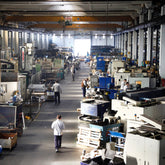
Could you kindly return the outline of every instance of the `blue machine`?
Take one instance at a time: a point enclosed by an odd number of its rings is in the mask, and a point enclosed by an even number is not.
[[[0,153],[2,153],[2,145],[0,145]]]
[[[122,57],[122,61],[126,61],[126,57]]]
[[[105,64],[104,57],[97,57],[97,61],[96,70],[100,70],[104,72],[105,72]]]
[[[104,90],[107,96],[108,94],[109,99],[114,99],[115,93],[118,93],[116,92],[118,91],[113,89],[115,85],[115,82],[114,77],[99,77],[99,87],[97,88],[100,88],[103,92]]]
[[[109,89],[113,87],[114,87],[114,82],[115,84],[114,79],[113,77],[99,77],[99,88],[102,89]]]

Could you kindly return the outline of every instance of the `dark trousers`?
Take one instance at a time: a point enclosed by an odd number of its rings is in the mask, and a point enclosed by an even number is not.
[[[82,88],[83,92],[83,97],[86,97],[86,87],[84,87]]]
[[[54,135],[55,147],[55,149],[59,149],[61,146],[62,139],[62,135],[60,136]]]
[[[57,102],[60,103],[60,92],[55,92],[55,104],[57,104]]]
[[[75,75],[76,74],[72,73],[72,78],[73,82],[75,79]]]

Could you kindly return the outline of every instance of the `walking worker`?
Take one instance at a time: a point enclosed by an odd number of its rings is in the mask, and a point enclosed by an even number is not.
[[[55,147],[55,151],[58,152],[59,150],[60,147],[61,149],[62,137],[62,132],[64,128],[65,130],[65,126],[62,120],[60,119],[62,118],[61,115],[57,115],[56,120],[52,123],[51,127],[54,131],[54,137]]]
[[[55,80],[55,82],[52,87],[54,92],[55,102],[56,105],[58,101],[58,104],[60,104],[60,93],[62,93],[62,90],[60,85],[57,80],[56,82]]]
[[[87,79],[83,79],[81,83],[81,87],[83,91],[83,96],[85,99],[86,95],[86,91],[87,83]]]
[[[74,63],[71,67],[71,73],[73,82],[75,79],[75,68]]]

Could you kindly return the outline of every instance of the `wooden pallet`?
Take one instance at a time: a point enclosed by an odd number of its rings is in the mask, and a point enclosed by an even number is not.
[[[100,146],[101,132],[101,131],[97,129],[93,129],[84,127],[79,127],[79,134],[77,136],[78,140],[77,143],[83,145],[92,147],[96,148]]]

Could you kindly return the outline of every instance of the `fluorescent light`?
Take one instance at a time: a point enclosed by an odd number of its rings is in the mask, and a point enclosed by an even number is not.
[[[61,40],[63,38],[63,34],[61,34]]]
[[[53,35],[53,42],[55,42],[55,39],[56,35],[54,33]]]
[[[97,34],[95,34],[95,39],[97,39]]]
[[[71,38],[70,32],[68,35],[68,38]]]
[[[103,39],[105,39],[105,34],[103,34]]]
[[[113,39],[113,35],[111,33],[110,38]]]

